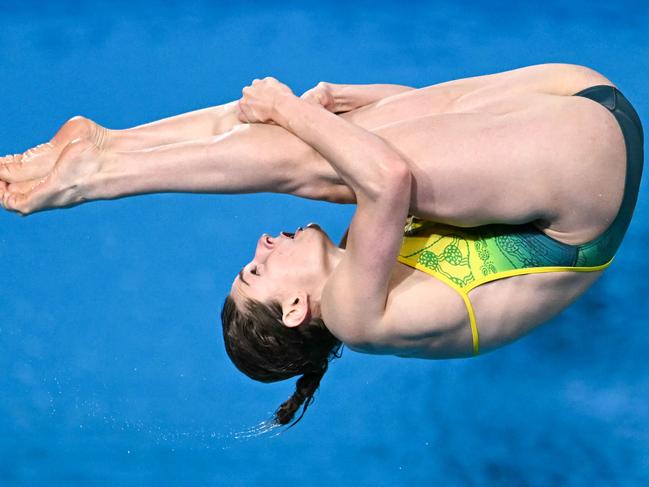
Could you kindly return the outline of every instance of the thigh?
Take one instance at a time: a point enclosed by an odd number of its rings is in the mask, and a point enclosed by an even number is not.
[[[550,225],[566,212],[570,196],[577,192],[585,208],[592,204],[599,194],[609,193],[606,172],[615,170],[609,162],[614,150],[605,135],[611,128],[610,115],[599,105],[583,98],[538,94],[526,94],[527,106],[502,115],[484,112],[441,114],[426,116],[377,128],[374,132],[386,140],[408,160],[414,177],[411,211],[421,217],[458,226],[475,226],[490,223],[516,224],[533,221],[541,221]],[[584,171],[589,171],[588,180],[584,180]]]
[[[550,228],[562,214],[574,214],[574,208],[581,208],[578,217],[586,216],[598,222],[609,221],[596,213],[600,201],[621,196],[624,173],[619,170],[624,161],[624,144],[613,117],[604,107],[586,98],[539,94],[524,94],[507,101],[512,110],[504,114],[487,111],[430,114],[377,127],[358,125],[380,136],[408,161],[414,177],[410,212],[424,218],[462,227],[494,223],[518,224],[537,220]],[[289,191],[297,196],[339,203],[355,203],[355,194],[343,182],[328,161],[310,146],[280,127],[261,124],[246,127],[253,139],[262,138],[263,153],[277,152],[277,157],[288,162],[295,180]],[[574,228],[579,222],[573,219],[568,226]],[[620,139],[611,140],[611,133]]]
[[[612,84],[607,78],[587,67],[560,63],[544,63],[496,73],[452,80],[390,96],[340,116],[367,129],[375,129],[383,125],[415,119],[424,116],[443,113],[487,111],[491,113],[506,113],[521,104],[527,105],[526,94],[543,93],[550,95],[571,95],[587,87],[599,84]]]

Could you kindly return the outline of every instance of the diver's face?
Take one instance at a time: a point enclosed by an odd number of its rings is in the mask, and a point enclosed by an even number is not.
[[[305,229],[299,228],[294,233],[282,232],[275,237],[264,234],[259,238],[253,259],[244,266],[233,282],[231,294],[236,302],[246,298],[266,302],[275,299],[281,301],[295,291],[302,291],[312,296],[320,291],[332,269],[331,254],[339,250],[326,234],[317,224],[309,224]]]

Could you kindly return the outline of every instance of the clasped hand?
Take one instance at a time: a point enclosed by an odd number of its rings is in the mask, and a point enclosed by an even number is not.
[[[290,88],[273,77],[267,77],[262,80],[256,78],[250,86],[243,87],[242,96],[238,103],[238,119],[244,123],[261,123],[280,124],[277,108],[279,99],[285,96],[294,96]],[[304,93],[300,98],[307,103],[321,106],[329,111],[335,112],[335,101],[330,84],[321,81],[317,86]]]
[[[244,87],[242,91],[243,96],[238,103],[239,112],[238,117],[241,122],[248,123],[271,123],[278,124],[277,115],[277,104],[280,97],[293,95],[291,89],[286,85],[271,77],[267,77],[262,80],[255,79],[250,86]]]

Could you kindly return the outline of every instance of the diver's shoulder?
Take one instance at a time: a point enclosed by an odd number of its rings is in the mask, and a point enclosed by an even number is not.
[[[463,299],[456,291],[440,280],[426,273],[398,262],[393,274],[384,314],[380,319],[372,323],[367,322],[363,328],[352,333],[348,328],[343,328],[339,338],[353,351],[378,355],[395,355],[403,357],[432,358],[460,357],[470,355],[472,341],[467,311]]]

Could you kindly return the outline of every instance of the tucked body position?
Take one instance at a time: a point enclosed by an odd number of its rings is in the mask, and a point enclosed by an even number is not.
[[[587,67],[568,64],[541,64],[499,73],[456,80],[417,89],[399,85],[345,85],[322,83],[299,97],[274,77],[254,81],[237,101],[124,130],[109,130],[82,116],[69,120],[49,143],[1,160],[0,189],[4,208],[23,214],[73,206],[86,201],[157,192],[243,193],[272,191],[357,206],[344,238],[337,246],[320,226],[312,224],[274,236],[262,234],[250,261],[238,268],[222,310],[223,335],[227,353],[237,367],[253,379],[271,382],[298,376],[296,391],[275,413],[276,424],[289,424],[301,407],[303,415],[332,359],[343,345],[358,352],[425,358],[468,357],[507,345],[558,314],[586,291],[611,263],[630,222],[636,202],[643,165],[643,129],[637,113],[617,87],[603,75]]]

